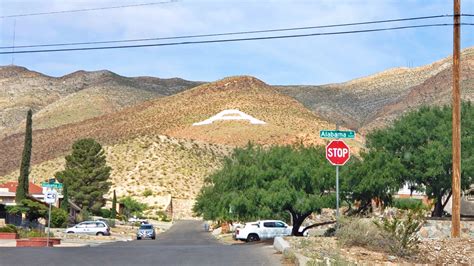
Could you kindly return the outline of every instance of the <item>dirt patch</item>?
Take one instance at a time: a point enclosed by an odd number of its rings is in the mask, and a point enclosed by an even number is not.
[[[361,247],[341,247],[335,237],[308,237],[304,238],[298,237],[288,237],[286,239],[294,250],[299,253],[314,260],[324,260],[329,258],[338,262],[349,264],[385,264],[389,263],[399,264],[412,263],[435,264],[451,264],[474,265],[474,239],[437,239],[424,240],[419,244],[418,251],[410,257],[403,258],[379,251],[374,251]]]

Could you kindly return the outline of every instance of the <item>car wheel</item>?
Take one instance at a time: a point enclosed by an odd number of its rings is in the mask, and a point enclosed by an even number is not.
[[[256,234],[249,234],[247,238],[247,242],[251,242],[258,241],[260,240],[259,236]]]
[[[157,238],[154,236],[150,239],[155,240]]]
[[[104,233],[102,232],[97,232],[96,235],[99,236],[104,236]]]
[[[67,231],[68,235],[69,234],[75,233],[72,231]]]
[[[135,238],[138,240],[141,240],[141,238],[139,237]]]

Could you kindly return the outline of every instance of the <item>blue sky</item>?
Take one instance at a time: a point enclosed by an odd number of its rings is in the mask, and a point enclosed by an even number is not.
[[[211,81],[234,75],[251,75],[271,84],[320,84],[341,82],[375,73],[389,68],[424,65],[448,56],[452,53],[452,27],[403,30],[399,31],[259,41],[130,49],[34,54],[17,54],[14,58],[15,64],[53,76],[61,76],[77,70],[94,70],[107,69],[125,76],[179,77],[191,80]],[[272,0],[238,1],[212,1],[182,0],[176,2],[152,6],[16,18],[16,45],[92,41],[171,36],[309,26],[452,13],[452,0],[429,1],[399,0],[346,1],[342,0],[310,1]],[[0,5],[0,16],[7,15],[155,2],[151,0],[132,1],[63,0],[1,0]],[[13,39],[13,18],[0,19],[1,46],[11,46]],[[462,48],[474,46],[474,26],[464,26],[462,33]],[[462,0],[462,13],[474,14],[474,0]],[[0,65],[11,65],[12,55],[0,55]],[[452,18],[407,23],[414,24],[437,22],[452,23]],[[474,17],[463,18],[463,22],[474,23]],[[383,27],[384,25],[362,27]],[[313,30],[299,33],[317,32]]]

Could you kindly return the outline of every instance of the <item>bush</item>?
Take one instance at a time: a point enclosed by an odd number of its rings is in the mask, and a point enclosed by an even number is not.
[[[19,234],[20,238],[40,237],[47,237],[47,233],[39,230],[33,229],[35,230],[22,229],[20,231],[19,229]],[[50,233],[50,237],[54,237],[54,235],[51,231]]]
[[[90,220],[91,216],[91,213],[87,210],[82,209],[77,218],[79,222]]]
[[[64,210],[59,208],[53,208],[51,212],[51,227],[59,228],[63,228],[67,226],[68,219],[69,217],[68,213]]]
[[[357,246],[366,247],[370,249],[388,251],[390,244],[390,240],[387,235],[384,231],[379,229],[370,219],[362,219],[355,218],[351,219],[341,219],[338,225],[339,226],[335,234],[340,244],[344,246]]]
[[[419,242],[419,238],[418,233],[424,223],[424,217],[422,211],[413,211],[411,210],[404,213],[402,213],[394,217],[388,218],[384,217],[381,222],[375,222],[376,225],[388,234],[393,241],[392,245],[390,246],[390,250],[395,254],[401,256],[405,256],[409,255],[415,251]]]
[[[153,191],[150,189],[145,189],[145,190],[142,195],[145,197],[152,196],[153,195]]]
[[[421,199],[405,198],[395,198],[392,203],[393,207],[404,210],[418,210],[425,209],[428,207],[424,205]]]
[[[111,210],[109,209],[104,209],[104,208],[100,210],[100,216],[106,218],[111,218]]]
[[[123,197],[120,201],[124,206],[124,215],[128,217],[133,216],[140,217],[142,216],[142,212],[149,207],[145,204],[137,201],[129,196],[124,198]]]
[[[17,233],[18,231],[16,226],[11,224],[8,224],[3,227],[0,227],[0,232],[7,233]]]

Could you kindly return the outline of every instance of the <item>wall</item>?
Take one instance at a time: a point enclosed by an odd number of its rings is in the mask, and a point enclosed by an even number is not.
[[[451,220],[434,220],[428,219],[419,233],[422,238],[450,238],[451,234]],[[461,220],[461,237],[466,238],[474,238],[474,219],[467,220]]]

